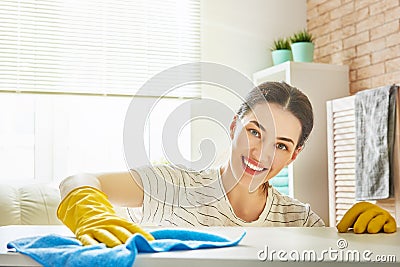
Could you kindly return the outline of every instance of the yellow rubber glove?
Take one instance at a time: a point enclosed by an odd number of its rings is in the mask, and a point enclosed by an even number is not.
[[[111,204],[104,193],[92,187],[80,187],[69,193],[63,200],[59,206],[57,212],[58,217],[70,230],[74,232],[77,238],[85,245],[90,245],[99,243],[104,243],[109,247],[113,247],[125,243],[127,239],[136,233],[140,233],[149,241],[154,240],[153,236],[145,231],[137,225],[122,218],[117,216]]]
[[[395,219],[391,216],[389,212],[385,210],[374,204],[367,202],[359,202],[352,206],[345,214],[337,226],[338,231],[342,233],[347,232],[348,228],[353,228],[354,233],[365,233],[366,231],[369,233],[379,233],[382,229],[386,233],[391,233],[396,232],[396,223]]]

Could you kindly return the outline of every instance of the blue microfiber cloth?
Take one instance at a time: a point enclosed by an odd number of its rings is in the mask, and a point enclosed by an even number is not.
[[[112,248],[108,248],[103,244],[84,246],[77,240],[71,237],[67,237],[51,234],[51,235],[31,237],[18,239],[8,243],[7,246],[9,249],[13,248],[17,251],[30,257],[45,267],[56,266],[72,266],[76,267],[83,266],[124,266],[131,267],[136,257],[137,253],[148,253],[178,250],[189,250],[205,248],[213,248],[235,246],[244,238],[245,231],[240,237],[233,241],[217,235],[209,233],[191,230],[171,229],[158,229],[150,232],[156,240],[148,242],[141,234],[136,234],[126,241],[126,243]]]

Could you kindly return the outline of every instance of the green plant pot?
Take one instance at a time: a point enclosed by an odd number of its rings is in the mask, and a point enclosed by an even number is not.
[[[272,56],[273,64],[276,65],[280,64],[284,62],[292,60],[292,55],[291,50],[285,49],[281,49],[283,50],[275,50],[271,52]]]
[[[309,42],[298,42],[296,43],[292,43],[291,46],[293,57],[293,61],[298,62],[311,62],[313,61],[314,49],[314,44]]]

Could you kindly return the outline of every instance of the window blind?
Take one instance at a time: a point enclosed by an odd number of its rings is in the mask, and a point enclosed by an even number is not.
[[[62,0],[2,0],[0,7],[0,91],[101,94],[124,95],[133,95],[152,76],[166,69],[179,64],[200,61],[200,2],[193,0]],[[179,90],[179,96],[191,97],[200,95],[199,86],[187,86]],[[142,92],[143,95],[156,96],[160,94],[160,87],[152,91]]]

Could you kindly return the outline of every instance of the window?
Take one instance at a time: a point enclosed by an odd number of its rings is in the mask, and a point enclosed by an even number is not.
[[[114,97],[70,95],[14,94],[4,92],[0,97],[0,142],[1,180],[16,182],[45,182],[58,181],[70,175],[83,172],[123,171],[127,170],[124,158],[123,135],[124,122],[126,111],[131,101],[129,97]],[[162,132],[165,121],[173,110],[186,100],[165,98],[157,102],[153,111],[150,115],[144,137],[145,146],[148,152],[147,156],[151,162],[158,163],[166,161],[162,146]],[[191,148],[190,143],[191,137],[190,126],[178,137],[179,148],[184,156],[190,157]],[[187,121],[190,121],[190,110],[187,110]],[[148,98],[143,98],[143,101],[153,101]]]
[[[25,95],[11,94],[0,94],[0,150],[1,174],[2,180],[19,181],[24,177],[32,177],[34,170],[34,147],[35,141],[34,128],[35,122],[34,111],[35,107],[34,100],[30,97]]]
[[[62,92],[133,95],[147,80],[157,73],[175,65],[200,60],[200,5],[198,0],[171,0],[167,1],[155,0],[78,0],[59,1],[37,0],[4,0],[0,6],[0,91],[34,92]],[[193,91],[185,92],[186,96],[199,96],[199,89],[192,87]],[[146,95],[158,96],[159,92],[150,90]]]
[[[123,155],[122,130],[125,113],[132,97],[150,77],[170,67],[184,63],[200,61],[200,2],[193,0],[173,0],[169,1],[139,0],[126,1],[118,0],[53,1],[43,0],[4,0],[0,6],[0,100],[0,158],[2,165],[0,172],[2,181],[24,182],[33,180],[48,181],[61,179],[76,172],[107,171],[126,169]],[[158,103],[164,111],[161,116],[151,116],[150,125],[160,125],[174,108],[188,98],[200,96],[200,87],[188,86]],[[147,143],[150,158],[155,161],[164,161],[159,143],[160,129],[149,126]],[[183,154],[190,153],[190,131],[186,131],[179,142],[185,142]],[[160,96],[160,90],[142,92],[143,101]]]

